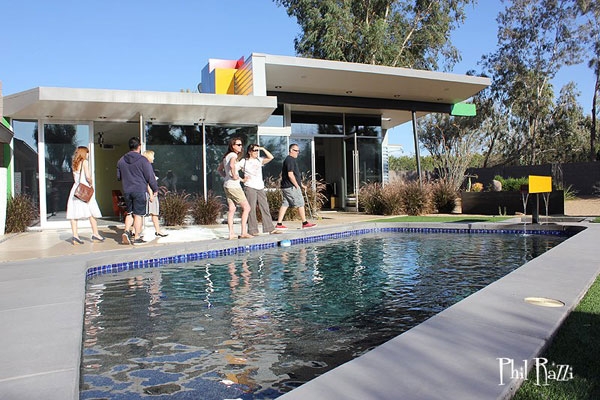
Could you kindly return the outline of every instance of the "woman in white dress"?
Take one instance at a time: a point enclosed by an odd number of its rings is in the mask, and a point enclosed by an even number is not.
[[[84,244],[80,238],[78,233],[77,220],[88,218],[92,229],[92,241],[96,240],[101,242],[106,239],[99,234],[96,219],[102,216],[95,198],[95,193],[87,203],[75,197],[74,194],[77,187],[80,182],[91,187],[91,177],[88,160],[89,152],[88,148],[80,145],[76,150],[73,156],[72,166],[73,170],[74,184],[70,192],[67,204],[67,217],[70,221],[73,235],[71,240],[73,244]]]

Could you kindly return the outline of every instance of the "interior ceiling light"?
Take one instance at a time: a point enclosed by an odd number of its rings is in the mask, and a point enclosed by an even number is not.
[[[105,119],[108,117],[104,116],[100,116],[97,118],[101,119]]]
[[[275,89],[280,89],[283,87],[279,85],[277,85],[276,84]]]
[[[53,115],[47,115],[44,117],[49,118],[53,118]]]
[[[444,100],[442,99],[444,98],[438,98],[435,100],[440,101]]]
[[[153,121],[157,119],[155,117],[151,117],[150,116],[149,120]]]
[[[397,94],[393,96],[395,97],[393,98],[399,98],[402,96],[398,94]]]
[[[344,93],[348,94],[350,94],[354,93],[350,90],[349,90]]]

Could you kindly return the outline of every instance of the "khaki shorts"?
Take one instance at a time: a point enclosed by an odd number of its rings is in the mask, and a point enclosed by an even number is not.
[[[230,188],[224,187],[225,195],[226,193],[226,198],[231,200],[237,205],[238,205],[247,200],[243,190],[240,188]]]
[[[305,206],[303,196],[301,190],[295,187],[288,188],[282,188],[282,193],[283,197],[282,202],[282,206],[287,207],[301,207]]]

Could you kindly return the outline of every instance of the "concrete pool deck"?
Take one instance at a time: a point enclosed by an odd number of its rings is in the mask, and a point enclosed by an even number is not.
[[[600,263],[597,256],[597,245],[600,241],[600,224],[576,223],[586,229],[499,280],[381,346],[315,379],[284,395],[281,399],[390,399],[505,398],[510,396],[520,382],[510,378],[509,371],[504,371],[504,385],[500,385],[499,357],[513,358],[516,363],[536,356],[547,344],[560,324],[585,293],[600,271]],[[55,399],[78,398],[86,271],[89,267],[125,261],[154,258],[310,236],[362,229],[388,227],[418,227],[464,229],[466,224],[444,223],[361,223],[357,222],[308,230],[294,230],[283,235],[258,237],[251,240],[234,241],[214,240],[103,250],[50,258],[0,263],[0,360],[0,399]],[[530,296],[549,297],[566,303],[562,308],[544,308],[525,303],[522,298]],[[476,223],[467,225],[475,229],[505,229],[506,223]]]

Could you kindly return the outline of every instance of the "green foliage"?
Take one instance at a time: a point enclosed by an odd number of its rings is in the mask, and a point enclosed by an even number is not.
[[[277,4],[286,8],[288,15],[297,19],[301,32],[295,40],[295,48],[298,55],[314,58],[432,70],[438,69],[438,60],[443,59],[449,67],[461,59],[458,50],[452,46],[449,40],[452,31],[465,19],[464,5],[473,4],[473,0],[440,1],[434,0],[413,1],[409,0],[348,0],[344,1],[332,0],[274,0]]]
[[[161,214],[165,225],[170,226],[178,226],[183,225],[186,217],[190,209],[189,199],[190,195],[183,192],[172,192],[163,189],[160,200]]]
[[[195,224],[202,225],[213,225],[217,223],[217,218],[221,215],[223,208],[221,197],[214,195],[210,190],[207,195],[207,199],[205,200],[203,195],[195,195],[190,204],[190,211]]]
[[[432,185],[431,190],[431,195],[434,208],[440,213],[452,213],[456,206],[457,192],[453,188],[453,187],[446,182],[441,180],[439,180]]]
[[[428,212],[431,206],[430,203],[431,194],[429,186],[425,184],[421,187],[418,182],[409,182],[404,184],[402,190],[402,208],[406,214],[413,216],[420,215]]]
[[[520,191],[522,185],[528,185],[528,177],[512,178],[513,177],[505,178],[497,175],[493,178],[498,181],[502,184],[502,191]]]
[[[486,72],[493,80],[487,108],[491,113],[488,121],[495,126],[491,131],[492,135],[488,143],[490,155],[493,148],[502,154],[503,162],[514,163],[537,164],[549,145],[542,138],[550,133],[545,129],[552,118],[554,93],[551,82],[562,66],[575,64],[581,61],[582,47],[582,38],[576,23],[577,10],[574,1],[568,0],[551,1],[543,0],[512,0],[498,17],[498,46],[495,52],[484,57]],[[555,129],[550,130],[554,134],[558,133]]]
[[[564,196],[564,200],[574,200],[577,198],[576,193],[577,195],[577,191],[572,188],[572,185],[567,186],[569,187],[564,188],[563,194]]]
[[[27,195],[21,194],[12,198],[8,198],[7,206],[5,232],[8,233],[26,232],[28,226],[30,226],[35,219],[37,215],[36,209],[31,198]]]
[[[401,157],[389,156],[389,169],[397,171],[416,171],[416,161],[415,156],[399,156]],[[433,171],[434,167],[433,160],[431,156],[421,156],[420,160],[421,166],[422,171]]]

